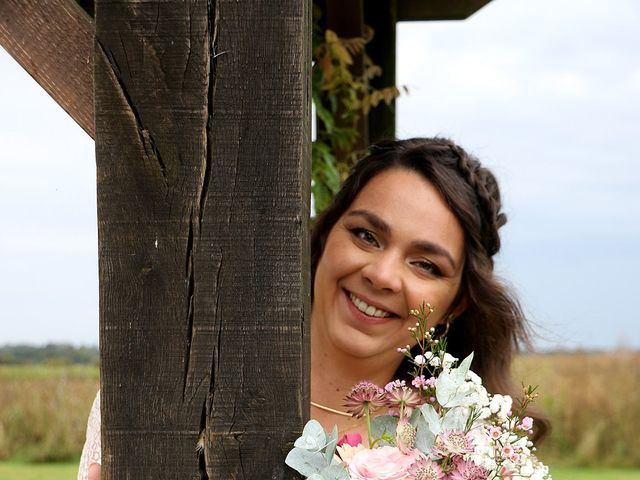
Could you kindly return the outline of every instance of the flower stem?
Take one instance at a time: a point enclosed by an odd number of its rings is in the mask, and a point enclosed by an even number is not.
[[[364,407],[364,413],[366,421],[369,447],[370,449],[373,448],[373,438],[371,430],[371,422],[370,415],[369,406],[368,402],[365,402]]]

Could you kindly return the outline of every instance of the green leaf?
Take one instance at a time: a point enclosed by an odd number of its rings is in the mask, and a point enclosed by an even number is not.
[[[295,447],[310,451],[317,452],[324,448],[327,443],[326,434],[323,428],[319,422],[315,420],[310,420],[305,426],[303,430],[302,436],[297,439],[294,444]]]
[[[337,443],[338,437],[338,430],[336,425],[329,436],[328,435],[325,451],[325,459],[329,465],[331,464],[333,459]]]
[[[304,476],[308,477],[314,474],[319,474],[327,465],[323,453],[318,451],[314,452],[299,448],[295,448],[289,452],[285,460],[286,464],[297,471]]]
[[[439,435],[442,431],[441,423],[439,415],[435,410],[433,406],[429,404],[425,404],[419,407],[418,407],[428,426],[430,431],[435,435]]]
[[[377,440],[382,438],[385,434],[393,436],[396,431],[398,422],[398,418],[388,415],[381,415],[374,418],[371,423],[371,429],[372,437]],[[377,444],[384,446],[390,443],[382,440]]]
[[[416,440],[415,447],[423,453],[429,455],[432,447],[435,441],[436,434],[431,429],[429,424],[422,413],[416,417],[414,426],[416,429]]]
[[[332,465],[327,467],[320,473],[321,477],[320,478],[324,480],[349,480],[349,476],[343,467],[339,465]]]

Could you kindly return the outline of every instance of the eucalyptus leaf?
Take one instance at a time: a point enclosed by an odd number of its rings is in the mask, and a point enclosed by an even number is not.
[[[305,426],[303,430],[302,436],[297,439],[294,444],[295,447],[310,451],[317,452],[324,448],[327,443],[326,433],[320,423],[315,420],[310,420]]]
[[[421,413],[429,428],[430,432],[436,435],[440,434],[442,431],[441,423],[439,415],[435,410],[433,406],[429,404],[425,404],[421,406],[420,405],[419,409]]]
[[[325,451],[325,458],[328,464],[331,464],[333,459],[337,443],[338,437],[338,431],[337,426],[334,425],[334,427],[330,435],[328,436]]]
[[[305,477],[309,477],[314,474],[319,474],[328,465],[322,452],[314,452],[299,448],[295,448],[289,452],[285,460],[286,464],[297,471]]]
[[[349,480],[349,475],[342,466],[336,465],[332,465],[325,468],[320,474],[323,480]]]
[[[462,407],[456,407],[446,412],[442,419],[441,423],[443,430],[455,430],[464,431],[470,411],[468,408]]]
[[[434,444],[436,435],[431,430],[427,421],[423,414],[416,415],[415,423],[412,423],[416,429],[416,439],[415,448],[416,448],[423,453],[429,455],[431,454],[431,448]]]
[[[374,439],[379,439],[385,433],[391,435],[395,435],[396,430],[398,422],[398,418],[388,415],[381,415],[374,418],[371,423],[371,432]],[[383,441],[377,445],[388,445],[388,442]]]

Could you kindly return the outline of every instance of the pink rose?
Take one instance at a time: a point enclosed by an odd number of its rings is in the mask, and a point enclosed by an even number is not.
[[[425,458],[418,450],[414,450],[408,454],[402,454],[398,448],[388,446],[384,446],[379,448],[367,449],[358,452],[354,455],[349,464],[348,471],[350,480],[409,480],[408,470],[411,465],[419,459]]]
[[[347,444],[351,446],[357,446],[362,443],[362,438],[360,434],[360,433],[355,432],[357,433],[348,433],[343,436],[337,443],[337,446],[342,446],[343,444]]]

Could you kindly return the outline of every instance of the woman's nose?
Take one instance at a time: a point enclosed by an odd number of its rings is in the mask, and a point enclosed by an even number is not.
[[[397,292],[401,290],[401,270],[402,266],[400,261],[393,255],[389,252],[385,252],[371,259],[362,269],[363,276],[368,283],[376,289]]]

